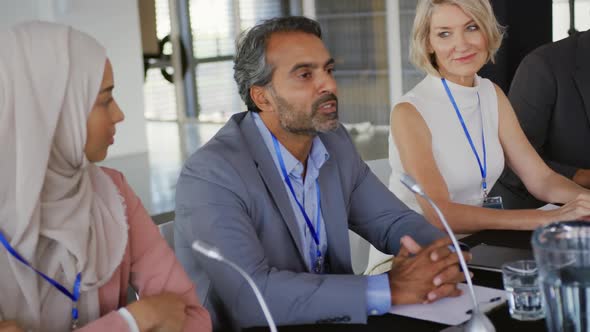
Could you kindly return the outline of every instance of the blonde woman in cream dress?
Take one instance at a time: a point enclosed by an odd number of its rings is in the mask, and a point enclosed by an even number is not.
[[[402,172],[410,173],[439,207],[456,233],[470,233],[487,229],[530,230],[554,221],[581,219],[590,219],[590,192],[550,169],[539,156],[526,138],[504,93],[497,85],[476,75],[482,66],[492,60],[501,43],[502,33],[488,0],[419,0],[412,35],[410,56],[413,63],[427,74],[426,78],[396,103],[391,114],[391,128],[389,158],[392,171],[389,188],[410,207],[422,213],[434,225],[442,229],[442,224],[427,202],[408,191],[398,180]],[[565,204],[552,211],[530,210],[507,210],[487,208],[485,197],[500,175],[504,164],[513,169],[533,195],[542,201]],[[369,268],[383,258],[372,247]],[[462,127],[458,112],[464,120],[466,131]],[[472,149],[468,135],[473,143]]]

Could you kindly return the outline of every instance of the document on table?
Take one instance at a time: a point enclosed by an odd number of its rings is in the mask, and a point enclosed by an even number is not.
[[[559,208],[559,206],[552,204],[547,204],[543,206],[538,208],[538,210],[543,210],[547,211],[557,209]]]
[[[432,303],[426,304],[400,305],[394,306],[390,309],[390,313],[449,325],[458,325],[468,320],[471,316],[470,312],[473,308],[473,305],[467,284],[460,283],[459,288],[464,292],[461,296],[453,298],[445,298]],[[476,297],[482,311],[486,312],[503,303],[507,300],[507,293],[503,290],[473,285]]]

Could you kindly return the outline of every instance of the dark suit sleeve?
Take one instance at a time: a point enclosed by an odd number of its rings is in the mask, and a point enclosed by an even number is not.
[[[277,220],[257,221],[251,218],[249,212],[252,207],[246,185],[237,172],[231,165],[214,154],[200,155],[194,163],[188,162],[180,177],[177,187],[176,226],[176,248],[183,265],[193,269],[192,264],[206,272],[213,288],[225,306],[225,311],[230,313],[240,327],[263,326],[266,322],[252,291],[244,279],[228,266],[191,252],[189,244],[197,238],[215,245],[226,258],[234,262],[249,274],[260,289],[277,325],[312,324],[327,318],[336,317],[351,323],[366,323],[366,280],[365,276],[345,275],[321,275],[295,272],[270,266],[262,243],[257,233],[257,222],[281,222]],[[204,286],[197,284],[197,288]]]
[[[509,94],[509,99],[519,120],[520,124],[528,139],[539,154],[554,171],[571,179],[578,168],[544,158],[544,150],[557,95],[556,78],[550,65],[538,52],[533,52],[524,58],[519,66],[512,82]]]

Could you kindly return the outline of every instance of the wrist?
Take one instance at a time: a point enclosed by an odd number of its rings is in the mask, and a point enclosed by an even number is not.
[[[121,307],[123,308],[119,308],[118,312],[126,322],[129,328],[129,332],[140,332],[139,326],[138,326],[137,322],[132,314],[128,311],[126,307]]]
[[[393,277],[390,270],[388,274],[388,280],[390,293],[391,305],[392,306],[401,304],[402,302],[400,298],[400,290],[396,286],[394,282]]]
[[[539,212],[544,212],[540,223],[536,226],[544,226],[548,224],[553,222],[560,221],[559,209],[553,209],[555,210],[541,211]]]
[[[398,292],[399,291],[391,289],[391,306],[393,306],[401,304],[401,302],[398,298]]]
[[[150,331],[157,327],[158,323],[158,318],[159,313],[154,311],[146,300],[140,300],[127,306],[127,310],[133,317],[138,327],[140,332]]]
[[[575,173],[572,179],[575,183],[586,188],[590,188],[590,170],[586,169],[578,169]]]

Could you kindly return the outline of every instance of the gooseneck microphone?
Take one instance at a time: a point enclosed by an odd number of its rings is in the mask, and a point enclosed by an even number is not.
[[[478,302],[474,290],[471,278],[464,258],[461,253],[461,249],[457,240],[454,234],[441,211],[431,198],[424,192],[420,186],[410,175],[403,173],[400,180],[407,188],[416,194],[424,198],[433,208],[435,210],[452,242],[459,259],[459,262],[467,282],[472,301],[474,305],[472,315],[469,321],[466,323],[464,331],[474,332],[478,331],[487,332],[495,332],[495,328],[487,316],[480,311]]]
[[[261,307],[268,324],[271,332],[277,332],[277,328],[275,323],[271,315],[267,305],[263,297],[258,288],[250,276],[241,268],[237,265],[231,261],[223,257],[220,253],[218,249],[203,242],[197,240],[192,243],[192,248],[196,251],[202,254],[207,257],[224,263],[228,265],[237,271],[247,281],[249,285],[252,289]]]

